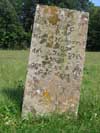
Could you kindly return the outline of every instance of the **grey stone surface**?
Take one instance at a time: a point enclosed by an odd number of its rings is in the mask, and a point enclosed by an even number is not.
[[[86,41],[87,37],[88,22],[88,18],[89,14],[85,12],[75,11],[77,10],[62,9],[57,7],[49,6],[43,6],[38,5],[36,11],[34,26],[32,37],[28,67],[28,71],[26,80],[23,105],[22,114],[24,116],[25,116],[29,113],[42,115],[43,114],[47,114],[53,112],[63,113],[64,112],[71,112],[77,115],[80,95],[80,87],[82,79],[83,69],[85,54]]]

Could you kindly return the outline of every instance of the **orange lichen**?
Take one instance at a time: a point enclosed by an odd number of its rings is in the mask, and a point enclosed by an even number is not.
[[[45,97],[47,101],[51,101],[51,98],[48,91],[46,89],[43,93],[43,97]]]
[[[49,95],[48,91],[46,89],[43,93],[43,97],[44,96],[48,97]]]
[[[58,10],[57,7],[52,6],[48,7],[48,6],[44,8],[44,13],[52,14],[56,14]]]

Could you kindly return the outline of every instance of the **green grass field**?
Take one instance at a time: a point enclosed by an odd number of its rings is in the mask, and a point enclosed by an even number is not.
[[[85,64],[84,71],[83,81],[81,89],[81,94],[79,110],[78,119],[66,117],[68,116],[66,115],[55,115],[57,114],[47,117],[42,117],[44,118],[38,117],[34,117],[34,119],[26,120],[22,120],[21,117],[21,109],[23,94],[23,90],[25,79],[29,52],[27,51],[0,51],[0,133],[100,133],[100,53],[98,52],[90,52],[86,53],[86,60]]]

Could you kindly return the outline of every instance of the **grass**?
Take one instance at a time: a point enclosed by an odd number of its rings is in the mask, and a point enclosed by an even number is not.
[[[78,118],[77,119],[68,117],[64,114],[65,115],[57,115],[57,114],[47,117],[42,117],[44,118],[38,117],[34,117],[34,119],[24,120],[21,119],[21,109],[23,94],[23,88],[25,80],[26,75],[26,71],[28,59],[28,56],[29,52],[27,51],[0,51],[0,133],[100,133],[100,53],[98,52],[87,52],[86,55],[86,60],[85,64],[84,71],[83,81],[81,89],[81,94],[79,110]]]

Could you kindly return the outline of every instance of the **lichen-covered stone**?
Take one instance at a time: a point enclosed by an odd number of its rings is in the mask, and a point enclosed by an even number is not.
[[[57,7],[47,6],[42,6],[38,5],[36,11],[35,19],[30,52],[27,77],[25,87],[24,99],[23,104],[23,108],[22,112],[23,116],[25,116],[29,113],[36,114],[47,114],[51,112],[56,112],[60,113],[67,112],[72,112],[77,115],[79,101],[80,93],[80,88],[82,77],[83,68],[85,53],[85,49],[87,36],[88,22],[88,13],[84,12],[76,11],[75,10],[63,9]]]

